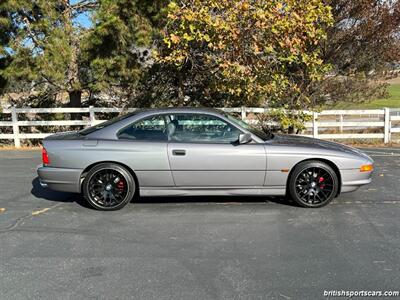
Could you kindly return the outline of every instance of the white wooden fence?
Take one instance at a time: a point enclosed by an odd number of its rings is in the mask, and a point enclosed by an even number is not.
[[[393,133],[400,133],[400,114],[394,115],[388,107],[383,109],[365,110],[327,110],[319,112],[305,112],[312,115],[312,122],[305,124],[307,131],[302,135],[325,139],[382,139],[384,143],[389,143]],[[93,106],[85,108],[18,108],[14,107],[3,110],[2,114],[9,118],[11,113],[11,121],[0,121],[0,128],[8,127],[12,129],[12,133],[0,133],[0,139],[13,139],[16,148],[21,146],[21,139],[42,139],[54,133],[24,133],[20,132],[20,127],[28,126],[32,127],[49,126],[93,126],[106,120],[96,119],[96,113],[114,113],[129,112],[137,110],[137,108],[126,109],[124,108],[98,108]],[[78,120],[25,121],[19,120],[18,114],[37,114],[39,113],[53,114],[58,113],[67,114],[72,113],[87,114],[86,119]],[[256,108],[241,107],[237,108],[222,108],[227,112],[240,113],[243,120],[248,120],[248,114],[268,113],[268,109],[262,108]],[[365,131],[379,131],[374,133],[367,132],[361,133],[347,132],[351,129],[361,129]],[[328,130],[332,131],[332,127],[336,133],[323,133]]]

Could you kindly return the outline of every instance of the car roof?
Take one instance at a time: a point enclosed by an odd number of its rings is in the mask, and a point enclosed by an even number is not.
[[[166,107],[162,108],[157,108],[141,109],[135,112],[138,113],[150,113],[154,114],[159,113],[168,113],[175,112],[173,113],[184,112],[193,112],[195,113],[208,112],[221,114],[223,111],[219,109],[203,107]]]
[[[143,108],[132,111],[126,114],[124,114],[126,119],[127,119],[133,116],[149,116],[158,114],[173,113],[209,113],[221,115],[226,113],[223,110],[214,108],[198,107],[165,107],[163,108]]]

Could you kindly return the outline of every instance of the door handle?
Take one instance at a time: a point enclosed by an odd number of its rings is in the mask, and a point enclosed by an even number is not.
[[[185,156],[186,154],[186,150],[176,149],[178,150],[172,150],[172,154],[176,156]]]

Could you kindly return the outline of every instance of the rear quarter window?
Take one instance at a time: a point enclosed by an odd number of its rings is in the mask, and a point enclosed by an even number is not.
[[[165,120],[163,116],[151,116],[153,117],[146,118],[135,122],[126,127],[119,131],[118,136],[119,139],[134,140],[163,141],[167,141],[168,139],[166,131],[166,124]]]

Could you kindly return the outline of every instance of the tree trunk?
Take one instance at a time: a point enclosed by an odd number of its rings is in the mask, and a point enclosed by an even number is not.
[[[68,81],[67,88],[69,96],[69,107],[81,107],[81,102],[82,88],[80,80],[79,67],[79,63],[78,59],[79,55],[79,37],[77,33],[74,29],[73,20],[73,11],[71,7],[70,0],[63,0],[66,10],[63,12],[65,20],[65,31],[69,38],[69,44],[71,52],[70,60],[68,66]],[[81,120],[83,115],[79,114],[71,113],[71,120]]]
[[[69,94],[69,106],[72,107],[81,107],[81,99],[82,91],[70,91]],[[77,114],[71,113],[71,120],[81,120],[82,118],[82,114]]]

